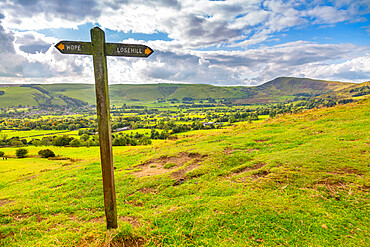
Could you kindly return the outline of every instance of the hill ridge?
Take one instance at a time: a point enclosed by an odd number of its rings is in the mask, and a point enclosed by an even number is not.
[[[206,84],[189,84],[173,83],[145,84],[114,84],[110,85],[110,99],[112,105],[153,103],[159,100],[166,100],[175,99],[179,101],[186,97],[197,100],[214,99],[222,99],[230,101],[237,104],[256,104],[285,102],[293,99],[301,94],[312,97],[344,89],[355,85],[354,83],[338,82],[319,80],[307,78],[285,77],[279,77],[260,85],[254,87],[238,86],[217,86]],[[57,83],[55,84],[25,84],[17,86],[1,87],[0,104],[2,107],[21,106],[41,106],[45,105],[68,106],[95,105],[95,90],[93,84],[77,83]]]

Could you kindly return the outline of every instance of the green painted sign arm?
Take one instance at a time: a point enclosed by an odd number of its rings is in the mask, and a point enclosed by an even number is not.
[[[137,57],[149,57],[154,51],[149,47],[144,45],[132,44],[110,43],[105,43],[104,47],[104,51],[106,56],[114,56]],[[67,54],[90,55],[92,55],[92,46],[91,42],[64,41],[61,41],[54,46],[62,53]]]

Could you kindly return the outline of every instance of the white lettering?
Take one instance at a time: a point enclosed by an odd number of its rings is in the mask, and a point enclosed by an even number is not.
[[[81,45],[66,45],[66,49],[69,50],[75,51],[73,50],[81,51]]]
[[[120,47],[120,46],[116,48],[116,52],[119,53],[124,53],[133,54],[131,53],[138,54],[142,54],[143,52],[144,51],[140,48],[134,48]]]

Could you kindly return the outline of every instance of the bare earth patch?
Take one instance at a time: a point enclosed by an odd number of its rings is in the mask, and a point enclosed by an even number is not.
[[[155,192],[153,188],[147,188],[145,187],[138,190],[138,191],[144,194],[155,194]]]
[[[367,193],[370,193],[370,186],[364,186],[360,187],[360,190]]]
[[[253,180],[254,179],[257,179],[265,177],[269,174],[271,173],[267,171],[261,171],[257,173],[252,175]]]
[[[66,184],[67,183],[64,183],[50,187],[49,188],[53,189],[54,188],[58,188]]]
[[[247,172],[257,170],[261,168],[266,165],[266,163],[262,163],[260,162],[256,164],[252,167],[246,167],[236,172],[233,173],[235,174],[245,172]]]
[[[138,177],[153,176],[161,174],[169,173],[191,161],[189,165],[183,169],[172,173],[171,176],[177,179],[183,178],[188,171],[195,169],[205,156],[203,156],[197,153],[188,153],[182,152],[175,156],[170,157],[166,156],[159,158],[150,160],[136,167],[142,170],[133,172],[134,175]],[[165,168],[165,166],[168,167],[170,168]]]
[[[261,142],[265,142],[269,140],[267,139],[261,139],[257,140],[253,140],[258,143]]]
[[[0,199],[0,206],[3,206],[9,203],[12,203],[13,201],[6,199]]]
[[[136,217],[130,216],[123,216],[125,217],[120,216],[117,218],[121,221],[130,223],[134,228],[137,228],[141,226],[141,224]]]
[[[0,240],[3,239],[5,239],[6,238],[14,235],[14,233],[8,234],[6,235],[1,232],[0,233]]]
[[[341,171],[347,174],[353,174],[362,175],[362,172],[361,172],[354,168],[346,167],[342,169],[341,170]]]
[[[130,239],[118,240],[112,241],[109,245],[109,247],[140,247],[145,245],[145,240],[143,238],[133,239],[134,238]]]
[[[228,154],[229,155],[235,152],[246,152],[250,153],[254,152],[258,152],[261,150],[257,149],[230,149],[228,148],[224,150],[225,154]]]
[[[11,214],[10,216],[16,221],[22,221],[31,217],[32,216],[27,213],[25,214],[20,214],[16,213],[18,214]]]
[[[325,188],[329,191],[331,196],[336,199],[340,201],[340,197],[337,195],[340,190],[344,190],[349,185],[345,183],[340,181],[335,181],[331,179],[324,179],[326,180],[322,180],[315,183],[314,188],[317,186],[325,186]]]
[[[227,178],[230,179],[234,176],[239,175],[237,174],[253,171],[257,171],[252,173],[255,173],[251,175],[251,178],[254,180],[258,180],[256,179],[262,178],[266,176],[271,173],[268,171],[262,170],[258,171],[258,170],[266,165],[266,163],[259,162],[259,163],[254,164],[254,166],[252,167],[246,167],[244,168],[233,172],[228,175]],[[241,177],[243,178],[238,178],[237,182],[244,182],[246,181],[246,177]]]

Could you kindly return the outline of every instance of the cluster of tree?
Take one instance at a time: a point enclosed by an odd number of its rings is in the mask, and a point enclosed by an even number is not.
[[[209,108],[216,107],[216,105],[214,104],[195,104],[192,102],[182,102],[183,104],[187,104],[185,105],[181,105],[177,106],[181,109],[200,108]]]
[[[167,122],[166,120],[162,120],[157,123],[156,125],[152,126],[152,128],[161,129],[167,132],[176,133],[184,132],[187,131],[191,130],[191,129],[190,125],[184,124],[177,124],[172,120],[167,119]]]
[[[320,108],[325,107],[332,107],[339,104],[345,104],[353,102],[353,100],[351,99],[346,99],[336,100],[332,98],[323,98],[321,99],[313,98],[308,100],[300,102],[294,105],[295,104],[289,103],[291,104],[286,104],[280,103],[272,106],[266,107],[259,109],[257,109],[256,113],[262,115],[269,115],[270,117],[274,117],[278,115],[300,112],[306,109]]]
[[[247,121],[249,122],[258,120],[258,115],[266,115],[264,114],[260,114],[257,112],[237,112],[233,114],[226,114],[217,118],[216,121],[216,122],[220,122],[224,123],[227,122],[232,123],[236,122]]]
[[[164,140],[165,139],[169,139],[167,138],[171,135],[165,130],[163,131],[159,133],[159,132],[154,129],[152,129],[151,132],[150,139],[160,139]]]
[[[0,147],[8,146],[19,147],[24,146],[29,144],[26,139],[21,139],[18,137],[14,137],[7,139],[7,135],[5,134],[0,134]]]
[[[356,93],[352,95],[354,97],[361,96],[365,95],[370,94],[370,87],[369,85],[365,85],[365,86],[360,87],[350,90],[350,93]]]
[[[132,134],[130,135],[123,135],[121,134],[117,135],[113,135],[113,139],[112,144],[114,146],[127,146],[146,145],[150,145],[152,142],[150,138],[141,134],[138,134],[137,132],[137,134],[133,136]]]
[[[28,130],[69,130],[69,131],[78,129],[83,128],[96,128],[97,124],[95,119],[79,118],[73,119],[73,118],[61,120],[62,119],[43,119],[31,120],[26,118],[24,119],[11,119],[0,119],[0,129],[13,129],[25,131]]]
[[[88,146],[98,146],[99,144],[98,137],[93,135],[90,139],[90,136],[85,134],[78,139],[64,135],[62,136],[48,136],[44,137],[40,140],[41,139],[33,139],[29,141],[25,139],[21,139],[18,137],[13,137],[8,139],[4,138],[4,133],[0,137],[0,146],[6,146],[21,147],[29,145],[40,146],[69,146],[73,147]]]
[[[75,147],[88,146],[86,147],[93,146],[98,146],[99,144],[98,137],[94,135],[91,139],[90,136],[85,134],[80,137],[80,139],[73,138],[66,135],[53,137],[45,137],[41,139],[43,140],[35,140],[31,143],[36,146],[49,146],[51,145],[60,147],[65,146]]]

